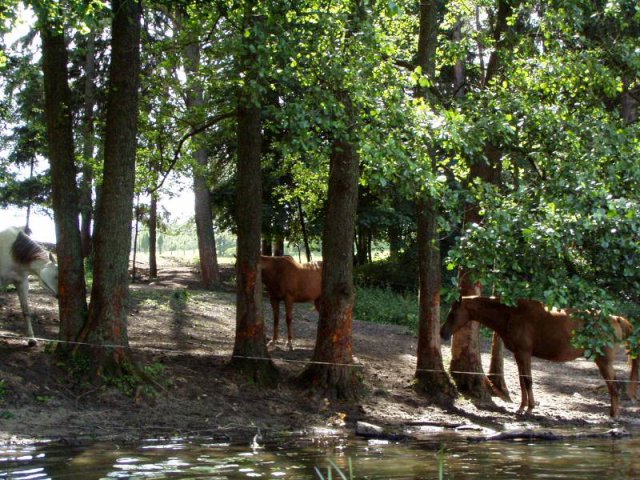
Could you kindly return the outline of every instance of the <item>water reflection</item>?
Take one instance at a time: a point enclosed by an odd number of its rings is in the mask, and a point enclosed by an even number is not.
[[[597,439],[556,442],[469,442],[459,436],[439,434],[426,435],[419,441],[402,443],[371,441],[349,438],[335,434],[312,439],[305,435],[267,440],[257,448],[251,448],[249,442],[239,445],[207,439],[150,440],[137,445],[120,446],[100,443],[81,449],[65,448],[57,445],[17,446],[0,450],[0,479],[24,480],[29,479],[164,479],[177,478],[212,479],[260,478],[267,479],[298,479],[329,478],[328,471],[332,471],[332,478],[340,478],[336,473],[336,466],[349,477],[350,468],[357,479],[431,479],[446,478],[541,479],[635,479],[640,477],[640,440],[635,437],[617,440]]]

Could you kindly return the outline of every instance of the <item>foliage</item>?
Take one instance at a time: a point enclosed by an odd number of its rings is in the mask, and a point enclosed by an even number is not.
[[[463,266],[474,271],[480,280],[509,304],[522,297],[540,299],[551,306],[576,308],[584,312],[587,324],[574,340],[589,353],[600,351],[612,339],[603,316],[621,312],[625,304],[638,301],[640,294],[640,268],[636,260],[640,254],[637,183],[640,173],[639,164],[638,125],[623,117],[619,108],[626,75],[638,76],[638,63],[628,46],[638,29],[638,17],[628,1],[601,3],[569,2],[564,8],[555,2],[545,3],[538,18],[530,15],[539,6],[533,2],[521,2],[513,18],[523,34],[513,39],[516,43],[499,79],[487,88],[470,92],[462,105],[466,118],[460,125],[484,141],[489,141],[501,149],[502,182],[498,187],[477,183],[468,187],[467,194],[481,205],[482,223],[465,226],[446,262],[451,273]],[[464,137],[449,137],[456,141],[448,146],[462,158],[471,152],[475,162],[482,162],[478,148],[465,142]]]
[[[355,280],[357,285],[371,288],[386,289],[401,293],[416,293],[418,290],[418,278],[417,265],[415,259],[415,251],[412,249],[394,257],[389,257],[384,259],[358,266],[355,269]]]
[[[150,365],[136,366],[129,364],[123,366],[128,373],[108,376],[102,379],[105,386],[111,386],[116,388],[129,397],[140,397],[138,396],[151,397],[157,395],[159,389],[162,390],[171,382],[165,376],[165,369],[163,365],[159,363],[155,363]]]
[[[399,325],[408,327],[411,332],[417,332],[418,318],[418,308],[416,299],[416,295],[404,294],[399,294],[394,292],[389,289],[358,287],[357,289],[355,310],[354,317],[360,320],[376,323],[386,323]]]

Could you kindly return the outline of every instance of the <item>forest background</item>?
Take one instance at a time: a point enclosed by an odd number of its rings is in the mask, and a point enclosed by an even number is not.
[[[419,295],[417,385],[436,396],[449,392],[448,381],[434,374],[422,379],[418,372],[440,368],[438,335],[441,293],[451,300],[460,294],[491,293],[512,304],[519,298],[535,298],[555,307],[573,307],[590,314],[576,341],[590,357],[613,340],[603,317],[614,312],[637,317],[640,292],[640,253],[638,97],[640,90],[640,11],[636,1],[529,0],[372,1],[129,1],[3,1],[0,11],[3,33],[8,34],[26,13],[38,21],[10,45],[5,34],[0,59],[2,77],[3,157],[0,161],[0,206],[40,206],[54,210],[62,283],[74,292],[85,291],[83,258],[89,255],[93,279],[89,300],[60,297],[62,339],[91,341],[104,347],[90,352],[100,374],[125,368],[126,323],[125,304],[129,253],[138,222],[147,225],[153,259],[158,229],[165,228],[159,208],[168,175],[176,171],[190,179],[195,196],[194,215],[203,288],[215,288],[219,281],[215,235],[227,231],[238,236],[238,335],[234,358],[267,355],[254,280],[260,253],[281,253],[285,240],[309,257],[312,244],[322,249],[326,298],[321,314],[315,360],[350,365],[350,316],[355,297],[354,276],[360,285]],[[476,325],[454,340],[452,369],[467,372],[479,369]],[[348,368],[310,368],[313,382],[349,398],[356,382]],[[244,360],[237,366],[257,380],[268,378],[273,367]],[[454,377],[459,390],[482,394],[484,382]],[[385,244],[388,257],[374,262],[374,244]],[[328,332],[340,332],[338,345],[321,345]],[[25,179],[15,174],[18,167],[39,173]],[[631,343],[638,345],[638,322]]]

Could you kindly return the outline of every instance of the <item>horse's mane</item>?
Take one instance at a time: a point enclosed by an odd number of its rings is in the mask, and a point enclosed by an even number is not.
[[[28,264],[36,260],[42,260],[47,261],[49,257],[47,251],[37,243],[27,236],[23,231],[19,231],[19,232],[11,247],[11,253],[14,260],[15,261],[20,264]]]

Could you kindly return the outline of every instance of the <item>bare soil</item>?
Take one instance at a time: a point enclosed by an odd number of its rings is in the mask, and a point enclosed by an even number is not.
[[[225,287],[215,292],[201,290],[195,269],[164,258],[159,278],[151,283],[143,278],[131,286],[132,296],[128,332],[132,356],[139,364],[161,370],[156,394],[125,395],[118,387],[75,386],[50,352],[55,344],[58,314],[56,300],[48,295],[33,281],[30,300],[36,316],[34,328],[40,340],[37,347],[27,348],[16,292],[0,291],[0,444],[53,440],[76,444],[101,440],[123,442],[161,436],[220,436],[233,439],[250,438],[259,428],[264,435],[303,430],[316,427],[352,430],[358,419],[385,426],[393,431],[401,431],[410,424],[474,425],[499,431],[517,428],[586,430],[616,427],[639,428],[640,406],[628,399],[622,402],[622,416],[616,421],[609,418],[609,395],[594,363],[583,359],[561,364],[533,359],[534,392],[538,405],[531,416],[515,416],[520,398],[516,367],[510,352],[505,355],[505,379],[514,403],[506,403],[496,397],[492,403],[479,404],[460,396],[451,408],[440,408],[414,392],[412,382],[416,364],[416,337],[403,327],[354,321],[354,354],[367,390],[357,403],[346,404],[312,396],[295,381],[311,357],[316,334],[317,314],[311,305],[297,305],[294,317],[294,351],[287,350],[283,342],[269,351],[281,374],[277,387],[264,389],[242,379],[227,367],[232,352],[235,332],[235,301],[232,268],[224,269]],[[617,367],[618,378],[628,378],[628,366],[622,352]],[[272,326],[270,306],[264,301],[268,333]],[[449,345],[442,346],[446,366],[449,362]],[[489,353],[482,357],[488,370]]]

